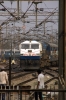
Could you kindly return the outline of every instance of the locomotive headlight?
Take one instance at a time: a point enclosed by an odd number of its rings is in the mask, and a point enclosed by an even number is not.
[[[40,56],[40,54],[38,53],[35,55]]]

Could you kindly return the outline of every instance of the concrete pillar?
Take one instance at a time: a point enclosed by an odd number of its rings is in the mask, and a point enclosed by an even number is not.
[[[65,73],[64,75],[65,79],[65,88],[66,86],[66,0],[63,1],[65,1],[64,4],[65,4],[64,7],[65,8],[64,11],[64,67],[65,71],[64,69]]]
[[[66,16],[66,0],[59,0],[59,75],[64,78],[65,82],[66,85],[66,18],[65,20]],[[66,100],[63,93],[60,93],[59,98],[59,100]],[[60,83],[59,85],[59,89],[62,89],[62,87]]]
[[[64,5],[65,3],[64,8],[64,34],[65,32],[64,37],[64,73],[65,85],[65,89],[66,87],[66,0],[64,0]],[[65,94],[65,100],[66,100],[66,92]]]

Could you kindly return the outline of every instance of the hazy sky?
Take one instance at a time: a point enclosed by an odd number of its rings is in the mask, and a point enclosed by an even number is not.
[[[58,1],[45,1],[37,5],[38,8],[44,8],[44,11],[49,11],[47,12],[54,11],[52,10],[59,7],[58,6]],[[8,2],[9,1],[4,1],[3,5],[9,10],[9,8],[17,8],[17,2],[13,1],[15,2],[12,2],[12,5],[10,1]],[[20,3],[20,7],[23,12],[25,12],[28,8],[30,6],[31,2],[30,2],[29,6],[27,1],[24,2],[24,1],[21,2]],[[54,29],[58,29],[58,23],[46,23],[45,27],[48,27],[48,30],[53,28]],[[30,24],[25,24],[26,30],[28,30],[33,27],[35,26],[35,22],[34,24],[32,23],[28,23]],[[21,26],[22,28],[23,24],[21,21],[18,21],[14,24],[18,27]],[[38,20],[41,19],[43,20],[47,17],[44,16],[40,16],[42,17],[38,17],[37,22],[38,23],[39,23]],[[6,20],[8,17],[9,16],[5,17],[6,16],[2,17],[4,16],[0,16],[0,20],[3,19],[1,20]],[[35,13],[35,4],[33,4],[29,10],[34,10]],[[31,20],[29,19],[35,19],[35,15],[34,17],[32,16],[29,16],[27,19]],[[54,16],[56,17],[51,17],[57,19],[58,19],[58,17]],[[0,4],[0,9],[3,8]],[[53,9],[47,9],[49,8],[53,8]],[[57,10],[58,10],[59,9],[57,9]],[[12,13],[12,10],[11,11]],[[1,22],[0,21],[0,23],[1,23]]]
[[[43,1],[43,2],[38,4],[38,8],[55,8],[58,7],[58,1]],[[12,2],[12,6],[10,1],[4,1],[3,5],[4,4],[7,8],[17,8],[17,2],[15,1]],[[20,6],[22,9],[22,11],[26,11],[29,6],[31,3],[31,1],[29,5],[28,6],[28,1],[20,1]],[[34,6],[36,5],[33,4],[30,9],[34,9]],[[47,10],[50,11],[49,9]],[[0,5],[0,7],[1,7],[1,6]]]

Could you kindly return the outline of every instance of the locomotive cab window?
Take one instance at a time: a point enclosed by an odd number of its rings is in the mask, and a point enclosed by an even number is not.
[[[22,44],[22,47],[20,48],[25,49],[29,49],[30,47],[30,45],[28,44]]]
[[[39,44],[31,44],[31,49],[39,49]]]

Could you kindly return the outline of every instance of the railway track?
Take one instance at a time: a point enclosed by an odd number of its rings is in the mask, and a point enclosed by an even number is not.
[[[34,80],[37,79],[37,76],[31,76],[33,75],[31,74],[35,72],[29,72],[27,73],[22,73],[16,76],[12,77],[12,81],[16,80],[20,80],[16,85],[15,83],[16,87],[18,85],[25,85],[25,84]],[[48,80],[50,81],[47,81],[47,83],[53,80],[54,79],[58,79],[58,71],[54,70],[50,68],[48,69],[46,69],[44,70],[45,74],[46,76],[46,74],[52,77],[52,78]],[[23,77],[24,75],[24,79]],[[30,76],[32,77],[29,77]],[[22,81],[22,79],[23,79],[23,80]]]
[[[22,69],[24,68],[22,68],[18,65],[14,65],[13,67],[12,65],[11,72],[11,84],[15,86],[20,85],[25,85],[26,83],[30,83],[32,81],[37,79],[37,76],[33,76],[32,74],[36,71],[31,72],[33,71],[29,72],[31,71],[27,72],[26,72]],[[55,68],[51,67],[44,67],[46,68],[42,68],[44,72],[45,76],[46,74],[52,77],[51,78],[51,79],[48,80],[44,83],[46,84],[55,79],[58,79],[58,69],[56,66]],[[9,66],[7,65],[6,64],[5,68],[8,73],[9,70]],[[8,74],[9,76],[9,73]],[[16,82],[16,80],[17,80],[17,81]]]

